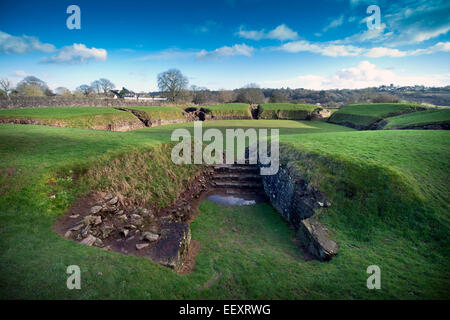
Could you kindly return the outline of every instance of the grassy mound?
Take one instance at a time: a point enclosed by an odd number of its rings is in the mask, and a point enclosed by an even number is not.
[[[40,124],[76,128],[105,128],[115,123],[140,123],[133,115],[108,107],[44,107],[42,108],[34,108],[10,109],[0,110],[0,120],[13,120],[34,121]]]
[[[261,107],[260,116],[259,114],[260,119],[279,119],[300,120],[304,120],[309,119],[312,113],[318,107],[314,105],[301,104],[279,103],[271,103],[269,104],[262,104]]]
[[[148,106],[144,107],[127,107],[127,109],[132,109],[140,111],[145,113],[149,120],[173,120],[184,119],[183,110],[180,108],[172,106]]]
[[[450,133],[442,130],[422,131],[411,130],[358,132],[341,126],[320,122],[278,121],[274,120],[209,122],[204,125],[220,129],[254,127],[279,128],[283,162],[290,161],[310,181],[324,191],[332,202],[331,207],[319,213],[319,219],[329,228],[340,247],[338,255],[328,263],[305,261],[293,240],[294,234],[268,204],[228,208],[205,202],[200,206],[200,214],[192,224],[192,237],[201,243],[194,273],[179,275],[149,260],[101,250],[65,240],[52,231],[52,225],[79,193],[87,191],[72,180],[75,172],[86,187],[121,191],[125,193],[135,190],[135,202],[147,200],[153,203],[168,203],[196,172],[195,168],[176,167],[166,161],[170,158],[166,145],[174,128],[192,128],[192,123],[164,126],[123,133],[37,126],[0,125],[0,252],[0,297],[8,298],[88,299],[92,298],[137,299],[280,299],[362,299],[402,299],[447,298],[450,293],[448,200],[450,196],[447,182],[449,178],[448,161],[450,155],[447,143]],[[67,265],[79,264],[82,274],[82,290],[66,290]],[[368,290],[366,286],[366,267],[374,264],[380,266],[382,274],[381,290]]]
[[[450,127],[450,109],[437,109],[435,110],[431,110],[421,111],[413,113],[392,117],[386,119],[387,125],[382,129],[392,129],[413,128],[417,128],[430,125],[446,125]]]
[[[329,122],[347,126],[358,129],[368,129],[382,119],[398,115],[409,113],[416,111],[424,110],[424,108],[414,104],[394,103],[376,103],[372,104],[359,104],[344,106],[338,111],[333,113],[329,120]]]
[[[202,108],[208,111],[214,118],[219,119],[251,119],[251,115],[248,104],[238,103],[232,103],[228,104],[223,104],[208,106],[203,106]]]

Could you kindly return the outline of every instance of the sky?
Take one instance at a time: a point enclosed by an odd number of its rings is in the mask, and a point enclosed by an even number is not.
[[[118,88],[125,87],[137,92],[157,91],[157,75],[171,68],[180,69],[189,80],[189,84],[212,89],[232,89],[255,83],[264,88],[305,88],[318,90],[340,88],[360,88],[392,84],[400,86],[410,85],[443,86],[450,85],[450,1],[442,0],[352,0],[276,1],[254,0],[163,1],[61,0],[48,1],[30,0],[0,0],[0,78],[8,78],[15,84],[26,76],[33,75],[43,80],[53,89],[62,86],[71,90],[100,78],[110,79]],[[73,11],[66,9],[75,4],[80,10],[80,28],[68,29],[67,20],[73,24]]]

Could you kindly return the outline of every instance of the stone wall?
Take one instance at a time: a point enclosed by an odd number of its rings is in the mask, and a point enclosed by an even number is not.
[[[309,184],[303,179],[295,168],[293,163],[289,163],[285,166],[281,166],[277,174],[269,176],[262,176],[264,189],[271,203],[284,219],[292,225],[296,232],[297,237],[308,252],[320,260],[328,260],[337,253],[337,244],[329,238],[328,230],[315,217],[316,211],[331,204],[317,188]]]

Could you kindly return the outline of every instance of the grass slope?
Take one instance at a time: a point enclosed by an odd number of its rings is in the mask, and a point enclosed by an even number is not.
[[[395,103],[375,103],[373,104],[362,104],[348,105],[343,107],[338,111],[332,114],[328,121],[332,123],[344,125],[359,129],[366,129],[377,122],[385,118],[421,110],[425,108],[413,104]]]
[[[232,118],[247,119],[251,119],[251,114],[249,108],[251,107],[247,104],[241,103],[231,103],[227,104],[223,104],[207,106],[203,106],[204,109],[210,112],[210,114],[216,118]]]
[[[446,142],[450,136],[447,131],[383,131],[357,132],[348,128],[320,122],[262,121],[218,121],[206,123],[207,127],[227,128],[246,127],[280,128],[283,161],[292,161],[307,178],[326,192],[334,205],[319,215],[340,245],[339,254],[330,262],[305,261],[292,239],[294,234],[268,204],[228,208],[205,202],[200,206],[200,214],[192,224],[192,238],[202,243],[194,273],[179,275],[146,259],[99,250],[62,239],[50,228],[81,189],[70,181],[71,172],[79,172],[90,184],[100,180],[94,174],[111,176],[102,187],[115,187],[111,184],[125,180],[131,174],[130,181],[141,182],[135,169],[144,167],[145,182],[155,178],[156,186],[164,185],[171,194],[183,187],[183,179],[179,180],[157,168],[167,156],[161,144],[169,141],[172,129],[182,127],[193,128],[191,123],[150,128],[124,133],[95,131],[95,136],[88,130],[16,125],[0,125],[1,194],[0,203],[0,297],[5,298],[32,298],[193,299],[227,298],[246,299],[302,299],[355,299],[400,298],[405,299],[448,298],[450,291],[448,226],[448,162],[450,151]],[[73,264],[80,265],[82,274],[82,290],[66,290],[66,267]],[[382,273],[382,290],[366,289],[366,267],[374,264],[379,265]],[[176,175],[188,178],[193,172],[167,166],[168,170],[183,170]],[[134,159],[133,154],[140,154],[153,149],[156,158],[142,156]],[[152,194],[152,182],[142,186]],[[157,190],[152,201],[159,201]]]
[[[181,108],[172,106],[146,106],[144,107],[131,107],[127,108],[141,111],[147,115],[148,119],[155,120],[171,120],[184,119],[183,111]]]
[[[309,119],[308,118],[315,109],[318,107],[314,105],[301,104],[281,103],[271,103],[267,104],[261,104],[260,119],[280,119],[301,120]]]
[[[450,124],[450,109],[437,109],[435,110],[431,110],[421,111],[413,113],[391,117],[386,119],[387,125],[382,129],[399,129],[407,127],[417,127],[426,125],[439,124]]]
[[[136,117],[131,114],[108,107],[44,107],[42,108],[34,108],[12,109],[0,110],[0,119],[11,119],[34,120],[42,124],[53,125],[76,128],[92,128],[99,127],[118,122],[137,121]]]

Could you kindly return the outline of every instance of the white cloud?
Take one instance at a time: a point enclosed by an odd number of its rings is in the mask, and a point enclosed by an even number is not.
[[[14,76],[20,77],[24,77],[28,75],[25,71],[21,70],[15,70],[13,73]]]
[[[71,46],[66,46],[60,49],[57,54],[51,57],[42,59],[41,62],[45,63],[68,64],[76,64],[81,63],[88,62],[92,60],[99,61],[106,61],[107,57],[107,52],[105,49],[89,48],[82,44],[75,43]]]
[[[192,51],[184,51],[177,49],[169,49],[165,50],[150,54],[144,56],[136,59],[137,60],[143,61],[148,60],[160,60],[181,59],[194,56],[199,53],[198,52]]]
[[[344,19],[344,15],[341,15],[341,16],[335,19],[331,20],[329,24],[322,29],[324,33],[330,29],[336,28],[342,25],[343,25]]]
[[[298,33],[294,31],[284,24],[282,24],[267,33],[266,33],[264,29],[260,30],[246,30],[241,26],[239,31],[236,34],[242,38],[254,40],[268,39],[284,41],[289,40],[294,40],[298,39]]]
[[[0,54],[4,53],[9,54],[21,54],[33,52],[33,51],[50,52],[54,51],[55,49],[54,45],[40,42],[38,38],[30,36],[24,35],[20,37],[11,35],[7,33],[0,31]]]
[[[401,51],[397,49],[394,49],[382,47],[377,47],[370,49],[366,52],[365,56],[375,58],[388,56],[393,57],[403,57],[407,55],[407,52]]]
[[[230,47],[228,46],[224,46],[220,48],[216,49],[212,51],[201,50],[201,51],[197,53],[197,58],[201,59],[214,58],[226,56],[236,56],[238,55],[251,56],[254,50],[254,48],[245,44],[237,44]]]
[[[440,42],[430,47],[423,49],[417,49],[412,51],[412,55],[430,54],[438,52],[450,52],[450,42]]]
[[[298,38],[298,33],[292,30],[284,24],[278,26],[274,29],[268,33],[266,37],[269,39],[274,39],[282,41],[290,40],[294,40]]]
[[[392,84],[401,86],[414,85],[437,86],[444,86],[450,84],[450,75],[433,75],[421,76],[399,75],[395,74],[392,70],[378,68],[373,64],[367,61],[362,61],[355,67],[347,68],[339,70],[333,74],[326,77],[315,75],[302,75],[292,79],[260,82],[259,85],[267,87],[279,87],[304,88],[320,90],[323,89],[353,89],[379,86]]]
[[[286,43],[273,49],[283,51],[294,53],[299,52],[307,52],[318,53],[325,56],[330,56],[334,57],[341,56],[356,56],[360,54],[363,50],[359,48],[349,45],[338,45],[327,43],[311,43],[305,40],[298,41],[294,41]]]
[[[336,44],[336,42],[320,42],[312,43],[305,40],[301,40],[299,41],[293,41],[285,43],[277,47],[272,48],[272,50],[284,51],[292,53],[303,52],[308,52],[317,53],[326,56],[336,57],[349,56],[364,56],[372,58],[389,57],[402,57],[436,53],[437,52],[450,52],[450,42],[440,42],[427,48],[404,51],[394,48],[381,47],[367,48],[358,47],[351,45]]]

